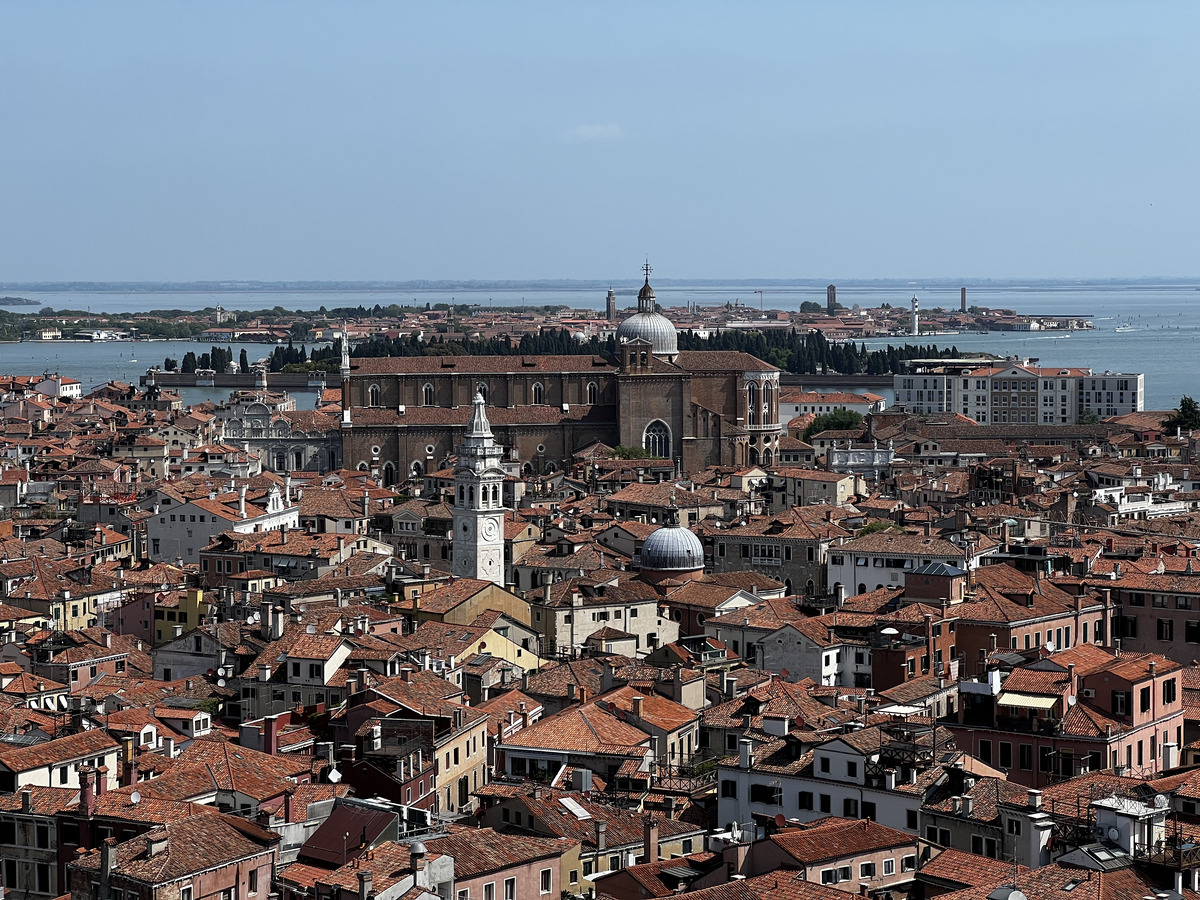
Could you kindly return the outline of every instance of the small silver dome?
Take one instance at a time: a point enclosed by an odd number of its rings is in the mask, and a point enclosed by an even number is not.
[[[678,353],[677,331],[669,319],[657,312],[638,312],[625,319],[619,326],[616,333],[617,342],[621,343],[636,339],[642,339],[650,342],[655,355],[674,355]]]
[[[641,568],[656,571],[693,571],[704,568],[704,550],[700,539],[691,531],[678,524],[667,524],[652,532],[645,541],[641,549],[640,564]]]

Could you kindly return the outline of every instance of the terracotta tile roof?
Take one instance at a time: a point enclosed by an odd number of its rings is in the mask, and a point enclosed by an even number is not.
[[[921,867],[917,878],[922,881],[931,881],[939,886],[954,887],[970,887],[991,886],[1014,874],[1012,863],[948,848],[943,850]],[[1018,875],[1028,871],[1027,867],[1019,866]]]
[[[23,747],[0,747],[0,763],[13,772],[18,773],[88,757],[94,757],[119,747],[119,743],[100,729],[93,729],[34,745]]]
[[[452,826],[447,836],[424,841],[428,851],[455,858],[455,879],[467,879],[498,872],[504,869],[559,857],[578,845],[578,841],[574,841],[567,837],[546,838],[512,833],[500,833],[490,828],[471,828]]]
[[[154,885],[177,879],[268,851],[280,838],[272,832],[253,824],[225,815],[199,814],[170,821],[151,831],[117,845],[117,873]],[[77,859],[73,865],[85,871],[99,871],[101,864],[101,851],[94,851]],[[155,842],[164,839],[165,848],[154,854]]]
[[[504,747],[549,748],[574,753],[642,756],[650,743],[650,735],[593,704],[573,706],[530,725],[505,740]]]
[[[770,840],[796,861],[804,865],[812,865],[893,848],[915,847],[917,836],[884,826],[870,820],[827,819],[809,827],[788,830],[771,835]]]
[[[640,720],[669,732],[674,731],[696,721],[699,717],[696,712],[669,699],[627,685],[603,695],[596,700],[596,704],[616,714],[623,719],[628,715],[632,714],[634,697],[642,697]]]

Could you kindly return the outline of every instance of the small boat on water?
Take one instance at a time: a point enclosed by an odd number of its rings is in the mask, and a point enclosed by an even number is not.
[[[1115,327],[1114,332],[1120,333],[1133,332],[1137,330],[1132,324],[1126,322]]]

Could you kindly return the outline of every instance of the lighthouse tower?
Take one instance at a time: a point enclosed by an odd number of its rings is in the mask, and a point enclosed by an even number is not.
[[[918,305],[918,297],[914,295],[911,301],[911,329],[910,334],[913,336],[919,336]]]
[[[485,410],[485,401],[481,393],[475,393],[472,415],[462,444],[457,447],[458,462],[454,470],[455,496],[453,512],[452,572],[457,576],[492,581],[503,587],[505,577],[503,555],[504,546],[502,493],[504,473],[501,467],[502,448],[496,445]]]

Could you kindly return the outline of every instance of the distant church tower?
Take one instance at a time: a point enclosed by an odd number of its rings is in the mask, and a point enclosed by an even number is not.
[[[913,336],[919,336],[919,310],[918,297],[914,295],[911,301],[911,329],[910,334]]]
[[[476,393],[473,403],[473,412],[462,444],[457,447],[458,462],[454,470],[455,490],[453,517],[452,571],[455,576],[489,580],[503,586],[505,577],[503,551],[504,546],[502,493],[504,474],[500,464],[502,451],[495,443],[485,409],[485,401],[481,393]]]
[[[610,287],[606,297],[606,319],[611,322],[617,320],[617,302],[615,290]]]
[[[352,426],[350,413],[351,403],[350,380],[350,364],[348,330],[347,326],[343,324],[341,339],[341,355],[340,372],[342,379],[342,427],[347,428]]]

